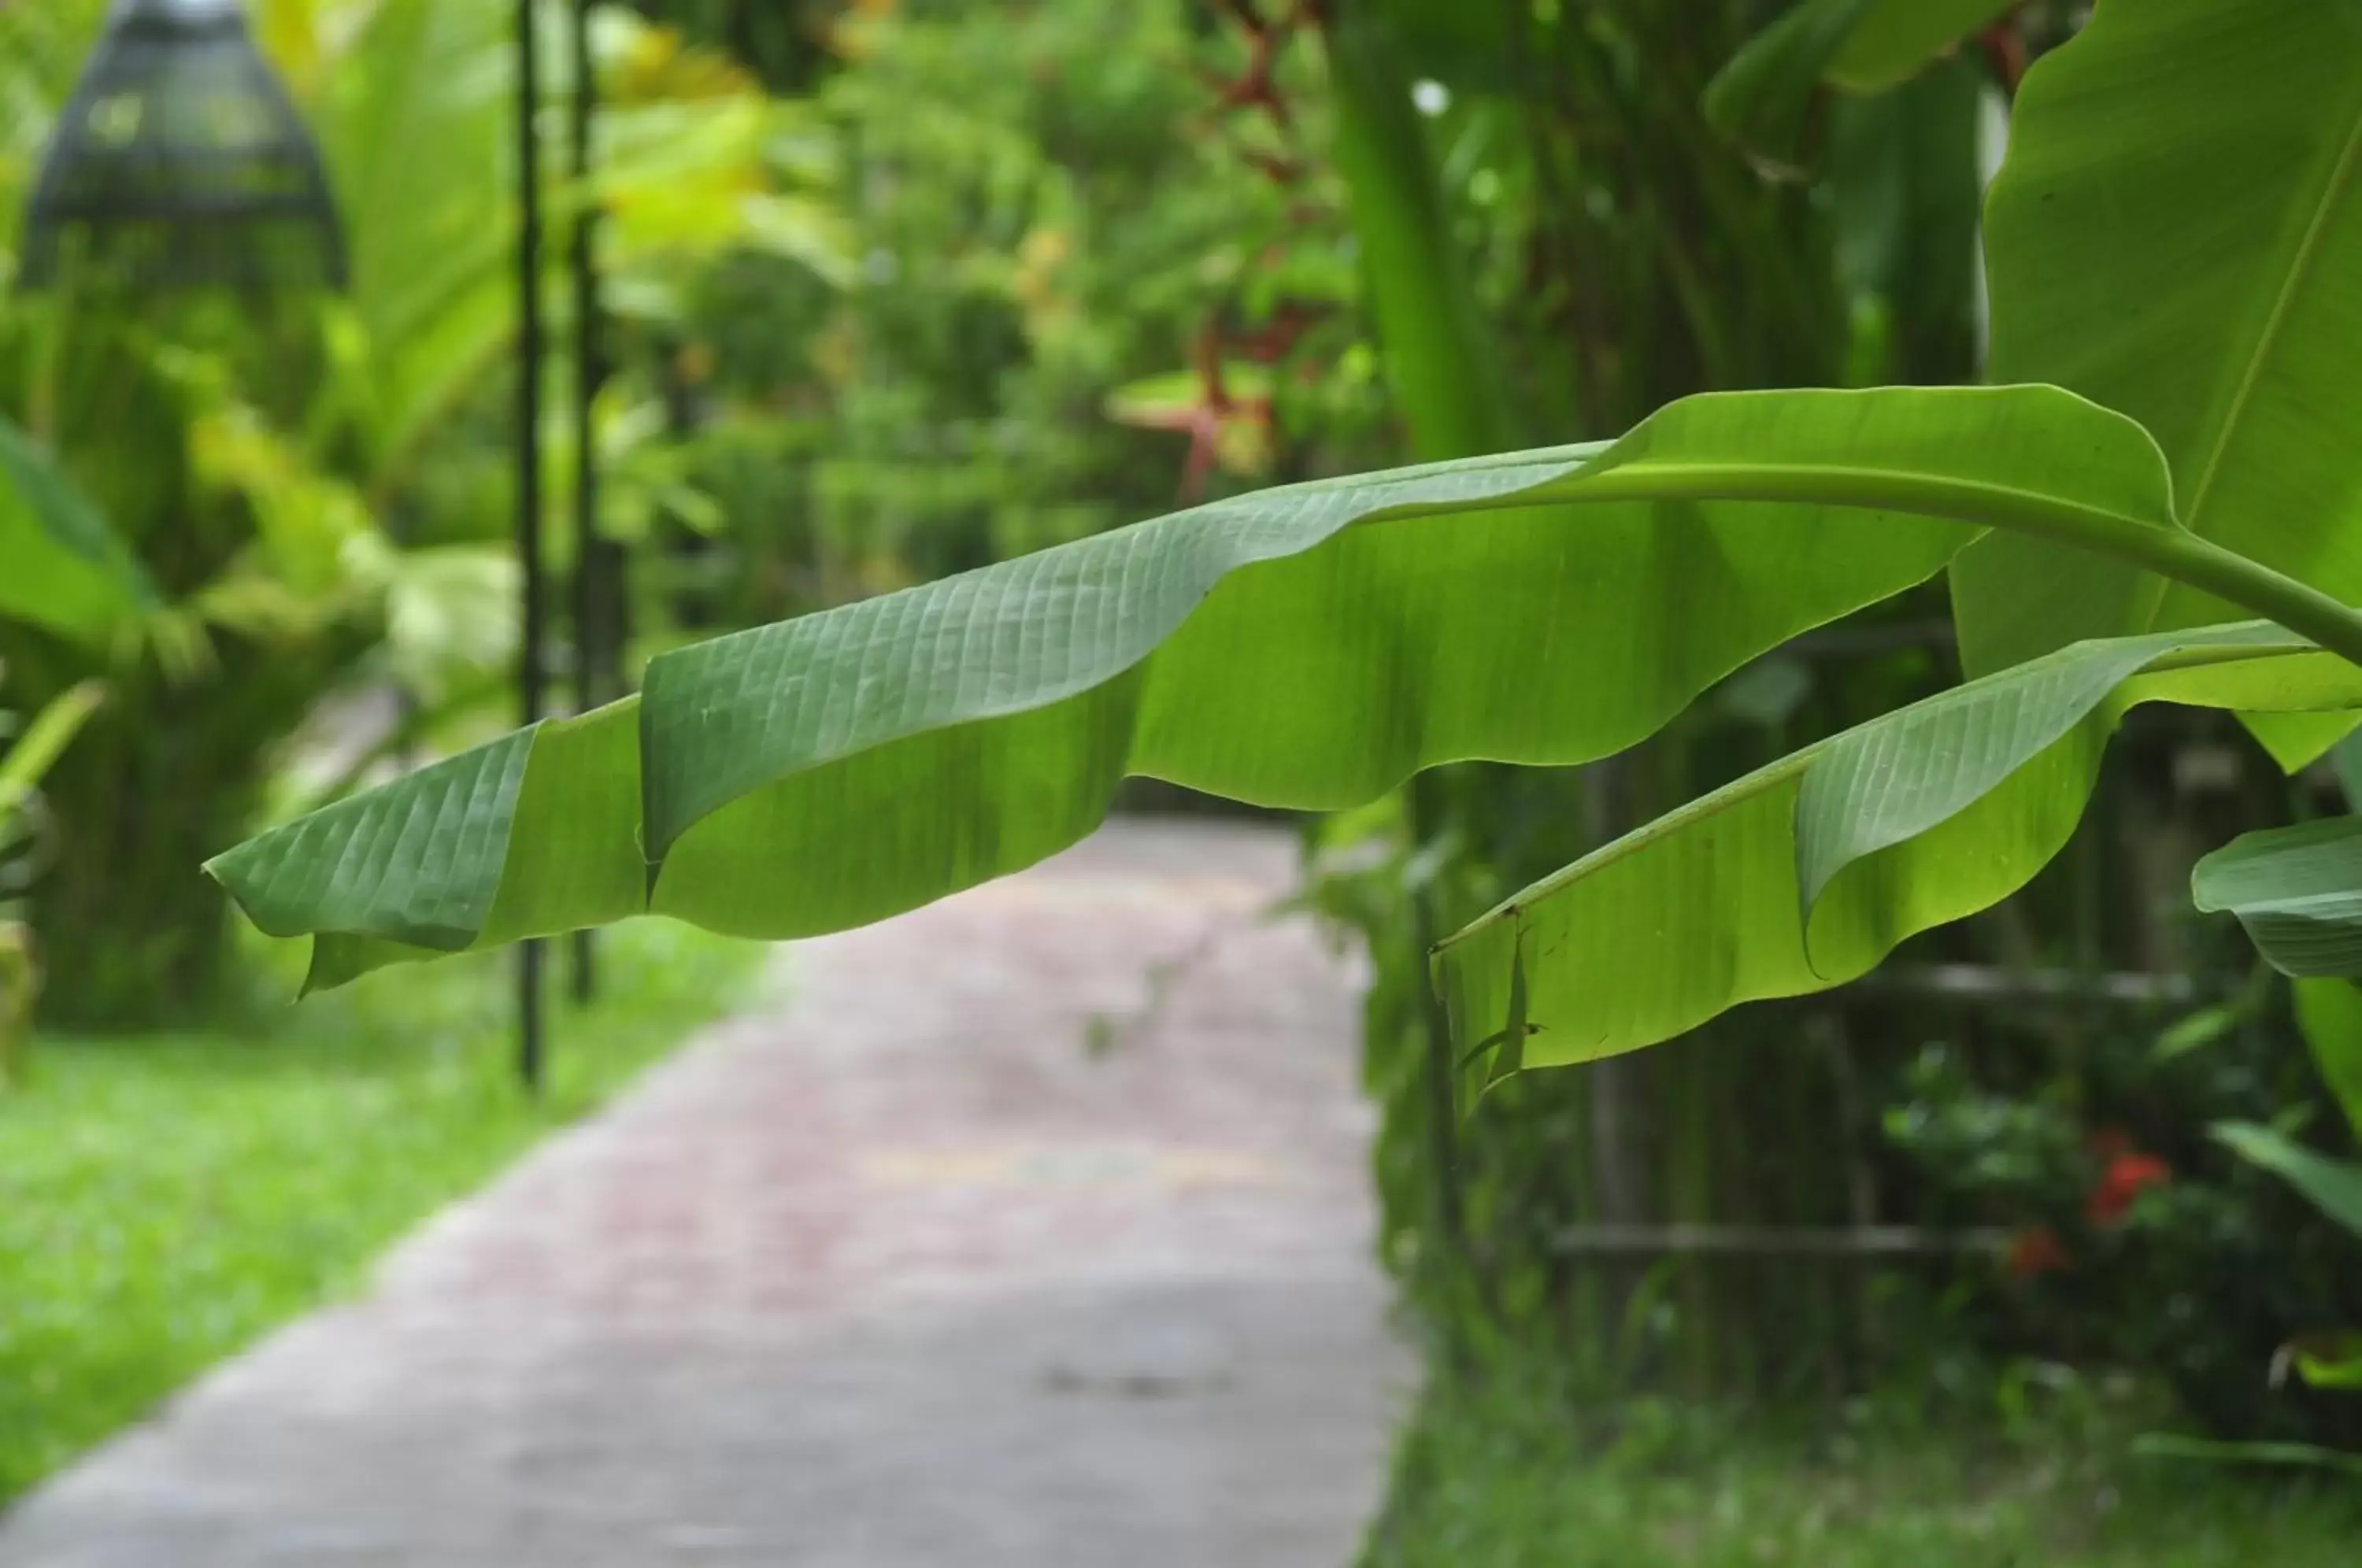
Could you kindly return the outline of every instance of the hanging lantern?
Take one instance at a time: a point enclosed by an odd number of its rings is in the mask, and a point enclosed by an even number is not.
[[[279,80],[253,46],[239,0],[117,0],[104,33],[56,127],[28,210],[19,281],[29,288],[87,273],[137,286],[344,286],[346,267],[343,238],[320,155]]]

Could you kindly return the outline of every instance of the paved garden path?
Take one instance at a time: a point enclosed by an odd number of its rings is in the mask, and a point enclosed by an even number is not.
[[[1344,1568],[1379,1495],[1391,1423],[1411,1374],[1385,1329],[1385,1293],[1371,1268],[1352,975],[1301,923],[1263,918],[1289,883],[1289,841],[1241,828],[1122,825],[1047,867],[895,922],[794,949],[787,999],[714,1031],[605,1115],[550,1142],[487,1192],[443,1214],[390,1257],[368,1294],[280,1333],[34,1497],[0,1527],[0,1568],[642,1568],[672,1563],[852,1568]]]

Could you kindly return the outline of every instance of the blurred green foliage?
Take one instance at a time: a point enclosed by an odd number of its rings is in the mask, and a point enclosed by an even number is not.
[[[57,852],[32,900],[50,961],[46,1009],[59,1021],[109,1025],[186,1020],[220,996],[226,952],[223,901],[197,865],[253,826],[281,755],[337,692],[390,686],[429,708],[480,706],[513,654],[514,567],[498,543],[510,529],[504,382],[513,329],[510,48],[502,12],[467,0],[276,0],[255,10],[254,28],[316,132],[343,211],[354,275],[347,296],[154,292],[87,268],[0,305],[0,410],[23,450],[0,505],[32,504],[27,473],[54,474],[49,499],[70,494],[139,561],[158,597],[100,623],[0,615],[11,702],[35,709],[88,678],[105,678],[115,700],[56,766]],[[621,24],[602,28],[600,55],[618,100],[602,122],[606,262],[628,282],[740,240],[810,256],[823,247],[765,157],[769,105],[741,73],[705,66],[668,34]],[[105,17],[101,0],[62,0],[0,12],[0,271],[12,270],[17,217],[52,127]],[[350,745],[352,724],[332,725],[325,745]],[[627,426],[611,443],[628,459]]]
[[[1112,7],[1075,0],[1018,6],[877,6],[844,18],[832,36],[844,59],[811,101],[849,238],[850,277],[837,288],[767,257],[739,254],[701,276],[675,353],[671,395],[690,471],[727,521],[723,551],[681,548],[680,596],[694,619],[732,624],[775,619],[1092,533],[1219,489],[1336,467],[1373,451],[1376,389],[1349,313],[1354,284],[1352,245],[1332,185],[1305,163],[1322,110],[1303,61],[1291,61],[1279,89],[1288,122],[1256,107],[1225,108],[1212,80],[1244,68],[1243,50],[1182,0]]]

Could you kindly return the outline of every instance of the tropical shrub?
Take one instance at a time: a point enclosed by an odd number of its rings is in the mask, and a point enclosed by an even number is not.
[[[1931,1361],[1951,1356],[1972,1397],[1981,1382],[1971,1374],[2027,1357],[2075,1365],[2136,1369],[2174,1393],[2180,1409],[2208,1431],[2351,1443],[2362,1435],[2362,1409],[2274,1383],[2264,1375],[2290,1336],[2333,1328],[2350,1320],[2355,1254],[2336,1227],[2275,1178],[2234,1158],[2208,1138],[2210,1122],[2281,1119],[2311,1108],[2318,1091],[2271,986],[2257,986],[2225,1003],[2188,1014],[2167,1028],[2087,1028],[2079,1038],[2083,1073],[2072,1081],[2055,1071],[2051,1042],[1985,1038],[1930,1044],[1914,1064],[1884,1122],[1922,1222],[1955,1231],[1997,1229],[2007,1238],[1996,1255],[1947,1281],[1948,1334],[1914,1352]]]
[[[78,278],[47,293],[18,293],[0,325],[0,355],[10,367],[7,414],[21,425],[16,500],[86,557],[102,538],[135,588],[105,602],[83,593],[67,619],[39,584],[83,565],[20,534],[10,572],[24,591],[0,627],[16,680],[35,700],[104,675],[116,701],[61,766],[55,866],[33,900],[52,970],[50,1008],[72,1021],[158,1019],[211,999],[224,955],[219,900],[181,868],[189,855],[233,839],[255,821],[270,753],[396,626],[469,621],[437,589],[502,579],[508,569],[491,555],[400,551],[365,496],[387,473],[388,455],[454,383],[431,356],[460,346],[436,326],[467,317],[403,308],[459,278],[445,205],[414,203],[409,220],[433,237],[403,256],[385,206],[363,199],[347,215],[357,273],[352,314],[333,322],[309,299],[281,299],[258,311],[207,297],[150,299]],[[466,110],[497,112],[480,73],[453,71],[408,120],[387,116],[383,94],[418,84],[406,70],[497,44],[497,34],[431,26],[425,5],[378,7],[344,42],[372,60],[366,84],[323,46],[319,7],[273,7],[267,36],[307,100],[335,87],[342,112],[323,115],[323,138],[347,177],[374,194],[391,163],[367,142],[432,134]],[[8,14],[8,178],[0,197],[11,218],[105,7],[78,3]],[[469,662],[430,646],[403,660],[426,675]],[[498,663],[508,653],[496,619],[491,638],[458,651]],[[361,392],[380,421],[356,422]],[[403,601],[447,613],[402,615]]]
[[[201,1010],[216,995],[226,959],[223,900],[189,864],[253,828],[279,752],[334,690],[392,683],[433,710],[497,694],[513,646],[513,566],[494,541],[511,527],[499,370],[513,332],[506,18],[495,8],[446,0],[302,0],[264,9],[256,25],[315,127],[343,205],[354,279],[345,299],[150,296],[73,280],[48,293],[17,295],[0,317],[0,525],[8,553],[0,629],[13,679],[34,703],[104,677],[115,699],[60,767],[56,866],[33,900],[51,966],[48,1010],[65,1023],[149,1022]],[[657,271],[730,241],[764,217],[764,100],[702,86],[675,40],[636,26],[603,32],[602,57],[624,91],[602,121],[606,248],[619,272]],[[12,217],[105,6],[75,1],[0,13],[0,208]]]
[[[2362,992],[2347,976],[2353,969],[2352,886],[2343,868],[2355,853],[2348,818],[2246,835],[2200,864],[2194,884],[2201,907],[2234,911],[2272,964],[2296,976],[2296,1012],[2315,1066],[2343,1114],[2345,1143],[2362,1141]],[[2345,1235],[2362,1240],[2362,1161],[2333,1158],[2303,1142],[2303,1116],[2282,1114],[2267,1124],[2228,1119],[2213,1125],[2213,1136],[2245,1160],[2283,1180]],[[2291,1365],[2309,1386],[2343,1391],[2362,1388],[2362,1334],[2316,1323],[2319,1334],[2287,1346],[2275,1368],[2275,1382]]]

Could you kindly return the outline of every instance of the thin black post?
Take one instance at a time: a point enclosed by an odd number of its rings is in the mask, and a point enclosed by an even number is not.
[[[592,134],[597,86],[590,45],[591,0],[573,0],[569,36],[573,85],[570,118],[570,171],[577,200],[569,255],[574,320],[574,563],[572,587],[575,708],[579,713],[600,706],[612,632],[606,624],[604,581],[608,561],[597,530],[599,480],[594,425],[595,399],[603,380],[600,291],[595,251],[597,209],[591,198]],[[572,993],[578,1003],[592,1000],[597,991],[596,933],[587,930],[575,933],[572,948]]]
[[[515,416],[517,421],[516,537],[522,582],[519,692],[522,723],[531,725],[543,716],[546,599],[540,535],[541,485],[541,378],[544,332],[540,292],[542,224],[538,133],[539,74],[536,56],[535,0],[516,0],[516,119],[520,226],[518,249],[519,348]],[[519,951],[519,1074],[528,1089],[538,1094],[545,1077],[542,942],[523,943]]]

